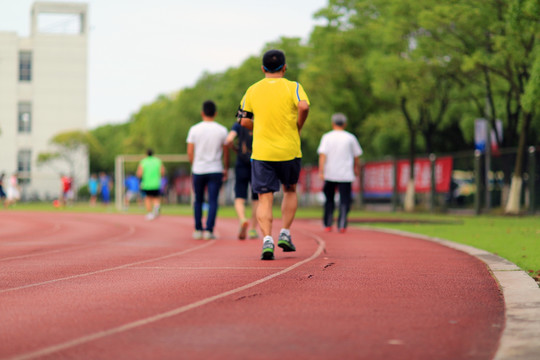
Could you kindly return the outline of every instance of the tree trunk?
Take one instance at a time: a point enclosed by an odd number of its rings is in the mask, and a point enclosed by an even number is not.
[[[505,214],[516,215],[520,213],[520,204],[523,173],[523,165],[526,149],[527,136],[528,134],[532,117],[532,113],[528,112],[524,114],[523,121],[523,125],[520,133],[519,142],[514,171],[512,178],[508,200],[505,210]]]
[[[515,215],[519,214],[520,210],[520,202],[522,187],[522,177],[514,174],[512,177],[509,195],[507,205],[506,203],[505,213],[509,215]]]
[[[413,212],[415,208],[415,187],[414,178],[410,178],[407,184],[407,187],[404,202],[404,210],[407,212]]]
[[[404,202],[404,210],[407,212],[413,212],[415,208],[415,149],[416,133],[412,128],[410,131],[410,138],[409,161],[409,178],[407,183],[407,187]]]
[[[415,180],[415,155],[416,129],[414,125],[413,121],[409,114],[407,110],[406,104],[407,100],[404,96],[401,99],[401,108],[405,118],[409,132],[409,137],[410,141],[409,148],[409,164],[410,168],[409,175],[409,180],[408,180],[406,193],[404,201],[404,208],[406,212],[410,212],[414,211],[415,203],[415,188],[414,184]]]

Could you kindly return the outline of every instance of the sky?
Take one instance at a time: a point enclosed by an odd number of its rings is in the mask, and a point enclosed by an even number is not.
[[[314,13],[327,5],[328,0],[276,0],[272,1],[248,0],[96,0],[80,1],[74,0],[70,2],[83,2],[89,5],[88,112],[88,127],[92,128],[111,123],[125,122],[145,104],[151,103],[158,95],[172,93],[186,87],[193,86],[204,72],[217,73],[239,65],[250,56],[259,54],[266,43],[278,40],[281,36],[299,37],[306,41],[314,27],[322,22],[313,18]],[[16,32],[20,37],[28,37],[30,32],[30,12],[34,0],[0,0],[0,31]]]

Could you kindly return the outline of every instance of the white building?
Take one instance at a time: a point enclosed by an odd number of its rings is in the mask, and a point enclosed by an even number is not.
[[[4,172],[7,177],[17,171],[24,199],[50,199],[58,197],[60,193],[60,173],[71,174],[74,178],[76,187],[87,183],[89,170],[88,154],[85,148],[66,154],[68,159],[61,159],[38,165],[37,160],[40,153],[53,153],[58,151],[50,142],[53,137],[60,133],[75,130],[85,131],[87,127],[87,69],[88,35],[87,4],[74,3],[35,2],[31,11],[31,30],[29,38],[22,38],[11,32],[0,32],[0,172]]]

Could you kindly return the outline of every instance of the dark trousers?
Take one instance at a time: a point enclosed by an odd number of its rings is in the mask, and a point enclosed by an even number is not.
[[[325,227],[331,227],[333,223],[333,215],[335,207],[335,203],[334,199],[336,190],[337,187],[340,197],[339,205],[338,222],[337,226],[339,229],[343,229],[347,227],[347,216],[350,209],[351,201],[351,182],[339,182],[325,181],[323,190],[326,200],[324,206],[323,222]]]
[[[195,198],[194,206],[195,230],[205,230],[213,232],[218,208],[218,196],[223,180],[223,173],[211,173],[209,174],[193,174],[193,186]],[[205,191],[206,187],[208,191],[208,204],[209,206],[206,224],[206,228],[203,229],[202,220],[203,207]]]

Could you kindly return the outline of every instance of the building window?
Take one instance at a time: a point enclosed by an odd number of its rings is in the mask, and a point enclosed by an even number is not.
[[[32,53],[28,51],[23,51],[19,53],[19,81],[31,81],[32,75]]]
[[[18,176],[21,184],[27,184],[30,182],[31,166],[31,150],[27,149],[22,149],[18,151],[17,160],[17,166]]]
[[[21,133],[30,133],[32,129],[32,117],[31,104],[29,103],[19,103],[18,108],[18,132]]]

